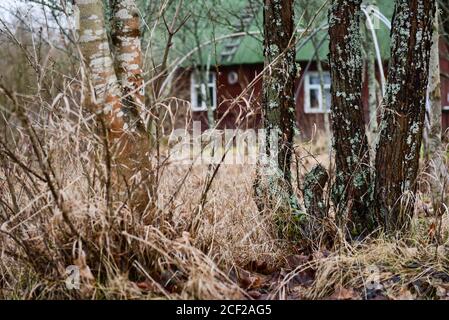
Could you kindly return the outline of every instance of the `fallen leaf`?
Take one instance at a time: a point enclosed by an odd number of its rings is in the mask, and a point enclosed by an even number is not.
[[[273,271],[271,270],[269,270],[268,265],[266,261],[265,261],[254,260],[249,263],[248,264],[245,269],[263,274],[267,274]]]
[[[370,300],[389,300],[388,297],[380,293],[376,293],[366,299]]]
[[[302,254],[299,255],[291,255],[287,257],[286,258],[287,265],[290,270],[295,269],[295,268],[308,262],[310,257]]]
[[[248,290],[248,295],[254,299],[256,299],[256,300],[261,298],[262,297],[262,293],[258,291],[254,290],[250,290],[249,292]]]
[[[315,278],[315,273],[312,269],[308,269],[298,273],[293,277],[289,283],[289,287],[303,286],[306,287],[310,286],[313,282]]]
[[[246,270],[240,269],[242,270],[238,270],[238,281],[241,287],[247,289],[254,289],[262,287],[266,282],[267,278],[266,276],[260,274],[252,273]]]
[[[287,300],[303,300],[304,298],[304,287],[300,286],[296,286],[298,287],[293,288],[287,297]]]
[[[415,298],[415,296],[406,288],[401,288],[398,296],[394,298],[396,299],[394,300],[414,300]]]
[[[147,280],[144,281],[136,283],[137,287],[141,290],[147,292],[157,291],[156,290],[156,286],[151,282]]]
[[[348,289],[345,288],[340,285],[337,285],[334,292],[329,298],[329,299],[334,300],[353,300],[358,299],[358,297],[354,290],[352,288]]]
[[[436,286],[436,295],[441,298],[443,298],[447,297],[448,293],[447,289],[445,287],[441,286]]]

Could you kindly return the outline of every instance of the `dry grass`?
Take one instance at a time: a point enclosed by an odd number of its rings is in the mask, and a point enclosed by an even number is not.
[[[61,111],[55,103],[54,120],[41,123],[38,117],[33,127],[42,142],[36,154],[25,124],[18,119],[10,119],[9,126],[18,130],[14,134],[18,140],[5,142],[2,147],[2,168],[0,172],[0,188],[2,196],[0,246],[2,260],[0,266],[1,295],[6,298],[18,297],[27,298],[104,298],[164,297],[169,298],[243,298],[246,294],[235,282],[229,279],[229,270],[237,266],[244,266],[253,261],[265,260],[273,268],[278,267],[288,250],[288,245],[274,237],[274,229],[271,215],[261,215],[253,203],[251,190],[252,168],[240,166],[223,167],[216,176],[205,202],[200,202],[204,186],[210,175],[207,166],[184,166],[166,163],[159,171],[156,206],[147,208],[145,212],[134,211],[130,205],[130,190],[121,184],[109,186],[104,146],[100,137],[69,117],[57,118]],[[80,291],[67,291],[63,281],[66,277],[65,268],[73,264],[80,268],[83,285]],[[47,155],[42,166],[36,156],[41,152]],[[56,188],[56,196],[50,190]]]
[[[316,248],[308,253],[307,260],[288,267],[289,257],[300,254],[298,245],[278,238],[272,212],[260,213],[254,203],[252,194],[253,166],[223,165],[214,179],[206,199],[202,202],[204,187],[211,175],[210,168],[204,165],[192,166],[166,162],[159,171],[156,205],[142,213],[131,209],[129,193],[122,185],[110,185],[111,201],[107,201],[107,175],[104,146],[99,137],[80,122],[67,117],[56,118],[61,113],[55,103],[55,120],[42,124],[38,118],[34,126],[37,136],[42,138],[46,165],[39,165],[24,123],[9,121],[18,139],[2,145],[2,167],[0,172],[1,210],[0,255],[0,294],[2,298],[46,299],[51,298],[102,298],[222,299],[251,298],[235,271],[246,269],[255,272],[251,265],[265,263],[265,273],[283,272],[268,286],[266,298],[364,298],[376,293],[366,288],[372,267],[378,272],[376,280],[382,287],[382,296],[389,298],[442,298],[446,294],[449,266],[447,257],[449,224],[445,214],[441,234],[442,241],[437,246],[428,231],[433,229],[432,219],[421,215],[415,219],[413,229],[407,237],[400,240],[379,236],[367,239],[362,243],[335,242],[332,248]],[[65,285],[65,267],[75,265],[81,269],[81,290],[66,290]],[[314,273],[312,283],[298,283],[292,287],[291,280],[306,271]],[[43,176],[46,169],[51,173],[50,183],[33,175]],[[51,191],[52,184],[60,197],[56,199]],[[303,161],[308,168],[315,160]],[[304,152],[304,157],[309,157],[310,148]]]
[[[432,216],[427,186],[418,197],[417,213],[410,232],[397,238],[376,235],[359,242],[348,243],[340,236],[343,232],[334,226],[331,211],[328,220],[316,222],[328,232],[332,231],[332,244],[320,241],[319,235],[301,234],[297,242],[279,239],[274,212],[259,212],[253,200],[254,167],[250,165],[221,165],[214,177],[212,165],[181,165],[170,158],[167,144],[152,150],[152,181],[142,180],[137,172],[127,185],[115,172],[115,161],[95,121],[80,98],[82,68],[74,57],[48,49],[32,59],[40,69],[36,73],[27,63],[27,52],[10,45],[10,60],[3,59],[0,70],[8,70],[8,77],[0,80],[0,165],[0,298],[7,299],[234,299],[238,298],[297,299],[423,298],[442,299],[448,297],[449,269],[448,253],[449,219],[447,211],[441,219]],[[327,151],[328,141],[318,134],[309,142],[297,141],[296,186],[300,198],[303,175],[318,161],[328,168],[330,161]],[[157,103],[160,112],[169,111],[159,119],[175,120],[178,115],[189,115],[177,99],[163,97]],[[80,269],[81,285],[80,290],[68,290],[65,284],[66,268],[73,265]],[[133,192],[142,185],[148,185],[148,205],[143,211],[133,206]],[[150,119],[155,110],[150,108],[145,116]],[[56,61],[60,64],[46,65],[45,61]],[[423,173],[421,180],[425,187],[427,178]],[[36,49],[29,45],[29,53]]]
[[[380,235],[369,237],[362,242],[345,242],[338,227],[322,228],[332,232],[333,243],[320,241],[319,235],[302,234],[296,242],[279,239],[274,212],[259,212],[253,200],[254,165],[221,165],[213,176],[215,165],[182,165],[170,158],[171,149],[163,145],[153,156],[153,181],[141,181],[138,171],[128,184],[115,172],[115,161],[91,116],[83,112],[76,95],[58,96],[49,102],[15,94],[3,87],[3,94],[10,108],[2,111],[7,115],[0,145],[0,297],[32,299],[75,298],[100,299],[234,299],[239,298],[294,299],[346,298],[353,299],[376,297],[389,298],[446,298],[449,279],[448,247],[449,224],[447,211],[441,219],[432,216],[429,196],[423,191],[418,198],[417,213],[410,232],[397,239]],[[317,137],[310,142],[298,142],[297,150],[299,195],[304,174],[318,161],[329,166],[325,139]],[[149,204],[144,211],[133,207],[133,192],[142,184],[149,184]],[[73,265],[80,269],[81,285],[80,290],[68,290],[65,284],[66,268]],[[376,288],[370,289],[369,280],[375,270]],[[426,177],[424,173],[421,178],[423,187]],[[325,223],[333,223],[331,216]]]

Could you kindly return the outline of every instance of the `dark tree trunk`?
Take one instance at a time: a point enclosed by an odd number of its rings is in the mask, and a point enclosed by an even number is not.
[[[275,210],[289,211],[291,206],[295,204],[291,181],[291,169],[295,120],[294,85],[296,73],[294,37],[294,15],[293,0],[278,1],[274,0],[265,0],[264,11],[264,52],[266,72],[263,77],[263,122],[266,133],[265,146],[266,160],[259,169],[259,173],[265,177],[265,182],[256,181],[256,194],[259,204],[261,199],[270,202],[269,206],[272,210],[276,206]]]
[[[308,214],[313,217],[319,219],[325,219],[327,211],[326,208],[326,203],[324,197],[324,190],[327,183],[329,179],[329,176],[326,170],[322,165],[318,164],[312,168],[312,170],[305,175],[304,180],[303,192],[304,196],[304,204]]]
[[[324,239],[324,243],[331,243],[335,235],[334,228],[328,229],[328,204],[324,196],[325,188],[329,178],[328,171],[320,164],[316,164],[304,177],[303,191],[304,199],[304,204],[307,215],[307,219],[306,223],[302,223],[301,232],[307,236],[302,239],[307,246],[307,239],[311,240],[310,246],[315,246],[314,240],[319,239],[321,244]]]
[[[359,235],[372,228],[372,217],[369,213],[370,203],[370,163],[368,142],[366,136],[362,102],[362,67],[363,61],[362,57],[360,32],[361,0],[333,0],[329,15],[330,55],[330,60],[332,83],[332,102],[331,119],[334,142],[336,169],[336,179],[333,189],[333,201],[336,207],[339,222],[343,224],[349,222],[348,229],[355,235]]]
[[[392,29],[392,39],[391,58],[387,84],[384,113],[380,128],[380,137],[376,155],[376,170],[375,193],[380,222],[389,230],[397,230],[407,226],[413,213],[414,205],[414,195],[417,189],[416,181],[418,173],[420,153],[425,115],[426,94],[428,82],[430,53],[432,42],[432,25],[435,14],[435,0],[397,0]]]
[[[290,167],[292,157],[293,139],[295,122],[294,85],[296,73],[294,40],[293,37],[294,25],[293,18],[294,14],[293,9],[293,0],[278,1],[272,0],[266,0],[264,10],[264,48],[265,66],[272,65],[264,76],[263,91],[263,104],[264,126],[267,131],[267,137],[272,133],[278,134],[279,142],[278,164],[283,173],[284,180],[290,183],[291,179]],[[270,141],[268,141],[267,148],[267,152],[270,152]]]

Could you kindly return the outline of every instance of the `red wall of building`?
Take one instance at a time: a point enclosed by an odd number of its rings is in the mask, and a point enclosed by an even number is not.
[[[260,107],[262,78],[258,79],[254,84],[251,89],[247,89],[249,84],[262,72],[263,65],[258,64],[256,65],[224,66],[219,68],[217,72],[217,108],[215,112],[215,117],[218,129],[233,128],[238,127],[242,129],[261,127]],[[297,85],[296,94],[296,112],[297,124],[303,138],[309,138],[318,131],[324,130],[324,115],[319,113],[304,113],[304,90],[303,85],[298,87],[305,72],[301,72],[301,77],[296,81]],[[443,110],[443,130],[447,130],[449,126],[449,47],[442,43],[441,47],[442,93],[442,105],[448,107],[448,110]],[[364,80],[363,93],[363,104],[365,112],[365,120],[368,124],[369,119],[368,102],[368,91],[367,82]],[[193,120],[202,122],[202,128],[207,129],[207,112],[193,112],[192,115]],[[228,77],[230,72],[236,72],[238,75],[238,81],[234,84],[229,84]],[[315,64],[310,64],[308,71],[316,71],[317,69]],[[306,63],[301,64],[302,71],[306,69]],[[241,95],[241,99],[234,100]]]
[[[448,136],[449,122],[449,45],[441,41],[440,50],[440,62],[442,86],[442,105],[443,109],[442,114],[443,129]]]
[[[263,65],[259,65],[245,65],[220,67],[217,77],[217,93],[218,105],[215,116],[219,129],[232,128],[238,127],[242,129],[252,128],[261,126],[261,113],[260,111],[262,78],[257,79],[251,89],[247,89],[248,85],[263,71]],[[300,78],[296,79],[296,113],[297,125],[303,138],[308,138],[318,131],[324,130],[324,115],[321,113],[304,113],[304,85],[302,79],[306,72],[301,72]],[[193,119],[202,122],[202,128],[207,128],[207,112],[194,112]],[[228,82],[228,74],[235,71],[238,74],[239,80],[235,85]],[[363,89],[364,95],[364,108],[367,110],[368,98],[368,89],[365,85]],[[309,66],[308,71],[317,71],[316,65],[314,63]],[[306,63],[300,65],[303,71],[306,67]],[[368,111],[366,113],[366,120],[368,121],[369,116]],[[234,99],[242,95],[238,102]]]
[[[214,113],[216,124],[219,129],[232,128],[239,128],[243,129],[252,128],[256,128],[261,126],[260,106],[261,96],[261,78],[257,81],[249,88],[249,84],[261,73],[263,65],[240,65],[229,67],[220,67],[217,73],[216,69],[217,93],[217,108]],[[193,112],[192,117],[194,121],[201,121],[202,129],[208,129],[207,112]],[[236,72],[238,75],[238,81],[233,84],[229,83],[228,77],[231,72]],[[240,96],[240,99],[235,99]]]

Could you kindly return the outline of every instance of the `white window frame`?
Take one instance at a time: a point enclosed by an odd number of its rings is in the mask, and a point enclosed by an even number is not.
[[[331,112],[323,104],[323,95],[321,85],[320,83],[316,84],[311,84],[310,81],[311,76],[320,76],[320,72],[308,72],[303,76],[305,77],[304,82],[304,112],[310,114],[315,114],[320,113]],[[313,90],[318,90],[319,94],[318,97],[319,105],[319,109],[311,108],[310,92],[313,88]],[[324,84],[324,88],[330,90],[331,84]],[[322,71],[324,75],[329,75],[330,73],[326,71]]]
[[[217,93],[216,80],[216,76],[215,72],[211,71],[206,71],[206,78],[208,82],[207,85],[203,83],[198,83],[196,80],[196,76],[198,73],[198,71],[193,71],[191,74],[191,105],[192,111],[196,112],[207,111],[209,106],[207,106],[206,101],[202,101],[202,105],[200,107],[198,104],[197,89],[201,89],[204,95],[207,93],[206,89],[212,88],[213,95],[212,97],[212,106],[210,106],[212,110],[215,110],[217,106]],[[209,82],[209,75],[212,75],[212,82]]]

